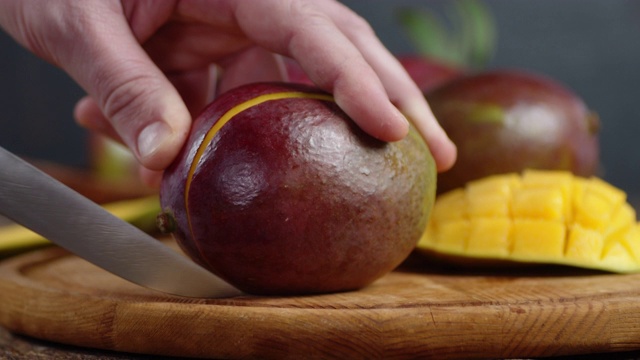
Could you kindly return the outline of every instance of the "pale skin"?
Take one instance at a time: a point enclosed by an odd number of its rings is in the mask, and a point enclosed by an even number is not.
[[[144,168],[143,177],[149,184],[157,184],[163,170],[171,163],[186,140],[192,119],[217,94],[233,87],[250,82],[287,80],[280,55],[295,58],[317,86],[333,94],[338,105],[367,133],[384,141],[398,141],[408,133],[409,120],[424,137],[435,159],[439,172],[451,168],[456,156],[455,147],[434,118],[422,94],[398,62],[379,40],[367,22],[337,1],[331,0],[70,0],[5,0],[0,3],[0,25],[24,47],[66,71],[89,94],[77,103],[75,113],[76,121],[86,128],[103,133],[127,145]]]

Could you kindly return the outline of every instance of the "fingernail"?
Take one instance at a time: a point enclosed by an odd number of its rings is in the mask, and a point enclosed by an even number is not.
[[[407,116],[402,111],[398,110],[399,118],[408,126],[412,125],[411,124]]]
[[[172,132],[169,126],[163,122],[155,122],[150,124],[141,131],[137,139],[137,147],[139,158],[144,159],[153,156],[165,143],[167,139],[171,134]]]
[[[399,140],[403,139],[407,134],[411,126],[410,122],[406,115],[399,109],[394,106],[396,110],[396,117],[398,120],[395,126],[393,126],[394,130],[392,131],[393,135],[392,138]]]

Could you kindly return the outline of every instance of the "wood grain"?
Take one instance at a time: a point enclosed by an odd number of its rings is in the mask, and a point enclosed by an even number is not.
[[[425,259],[413,258],[400,268],[361,291],[302,297],[264,297],[244,296],[228,299],[195,299],[166,295],[131,284],[57,248],[49,248],[0,262],[0,324],[14,332],[60,343],[102,349],[145,354],[210,358],[341,358],[345,359],[462,358],[498,358],[535,357],[634,350],[640,348],[640,275],[617,275],[559,267],[476,272],[455,270],[423,265]]]

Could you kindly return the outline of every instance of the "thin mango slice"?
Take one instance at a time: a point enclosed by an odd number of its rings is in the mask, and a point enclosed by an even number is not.
[[[159,200],[157,195],[151,195],[146,197],[112,202],[102,205],[107,211],[123,220],[128,222],[144,231],[153,232],[156,226],[155,221],[157,214],[161,212]],[[48,240],[28,229],[18,224],[13,223],[9,225],[0,226],[0,258],[2,258],[42,246],[52,245]]]
[[[417,246],[417,251],[432,255],[436,254],[450,256],[460,259],[505,260],[512,262],[560,264],[623,273],[640,272],[640,225],[637,221],[635,210],[626,201],[625,192],[599,178],[583,178],[564,171],[528,170],[520,174],[495,175],[469,183],[464,187],[441,195],[436,200],[428,226]]]

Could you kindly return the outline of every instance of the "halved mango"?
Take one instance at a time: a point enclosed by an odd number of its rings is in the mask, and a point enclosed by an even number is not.
[[[438,253],[459,258],[508,260],[514,262],[561,264],[617,272],[640,272],[640,225],[636,219],[636,212],[626,201],[626,193],[599,178],[583,178],[561,171],[528,170],[520,174],[496,175],[469,183],[464,187],[442,195],[436,199],[429,225],[418,245],[417,250],[429,254]]]

